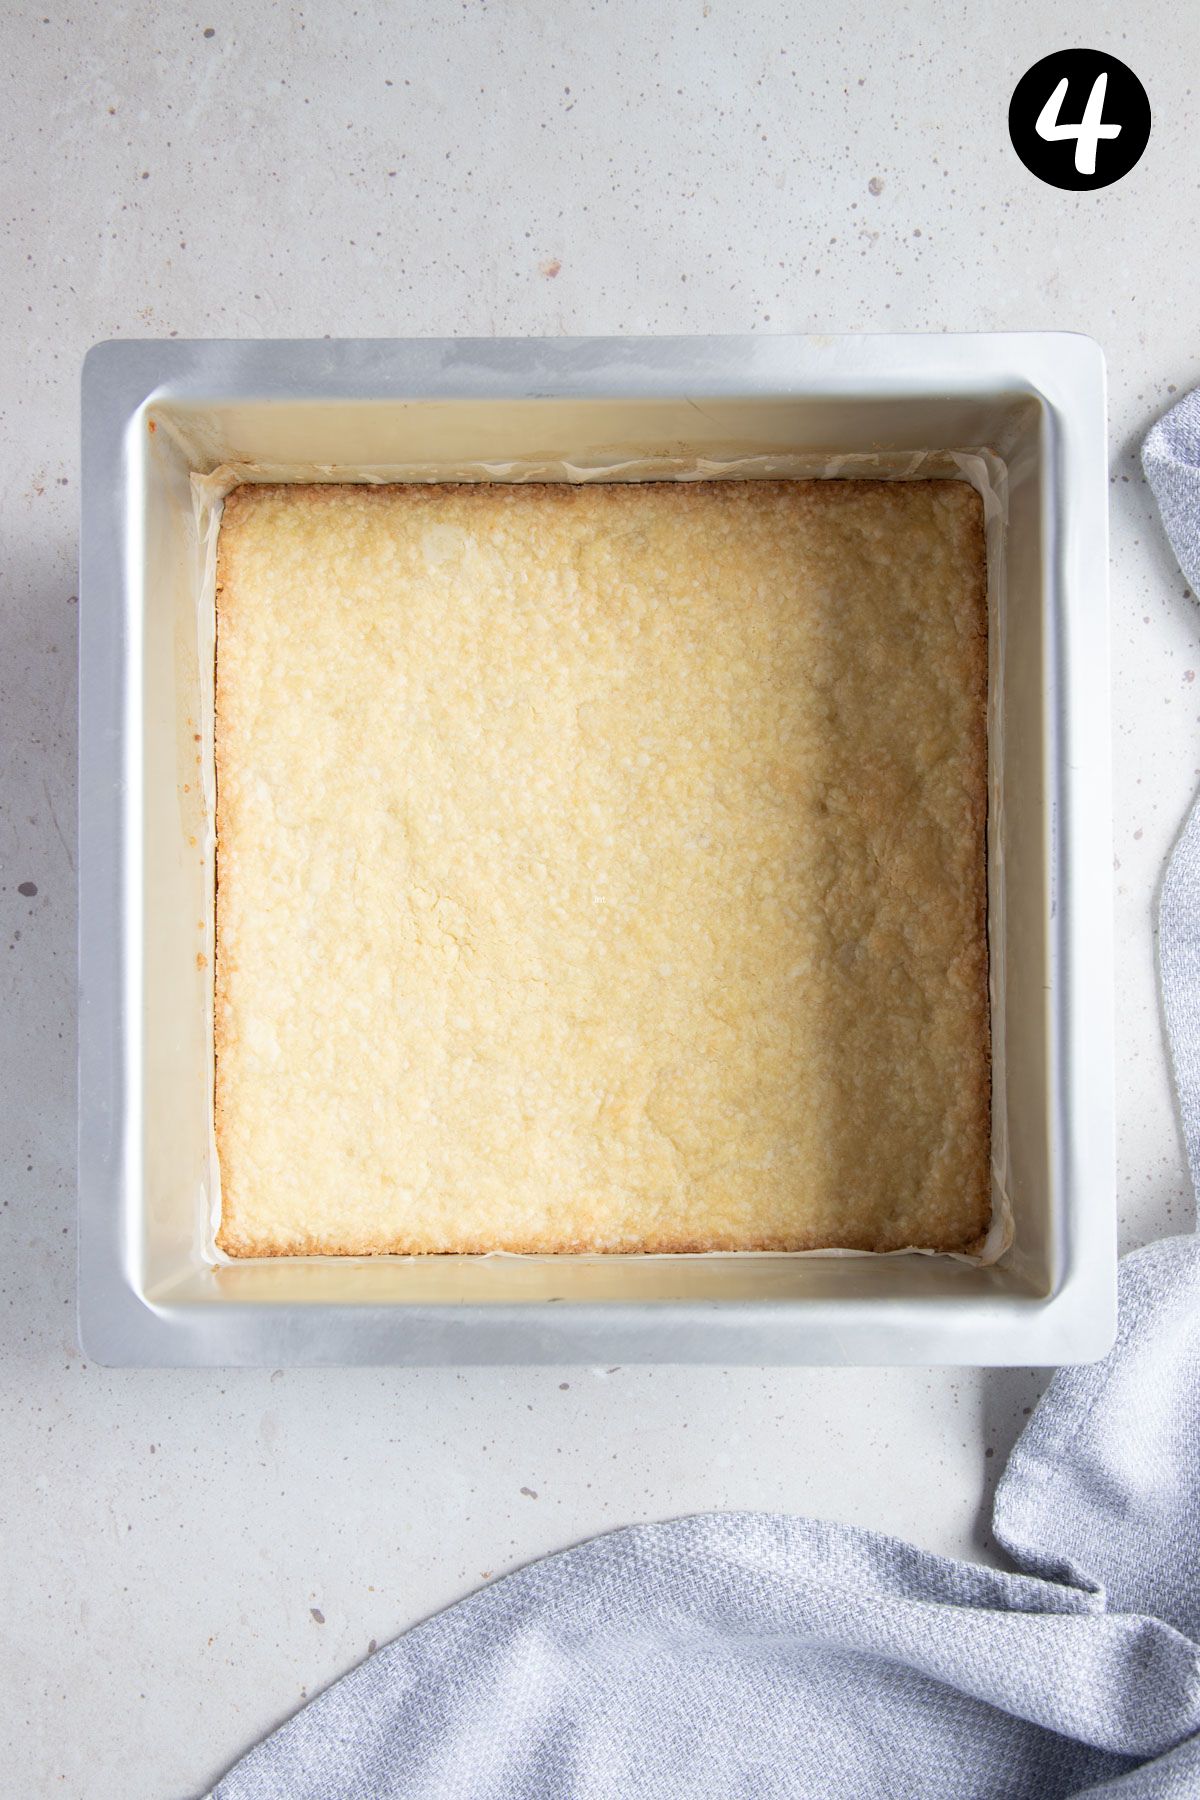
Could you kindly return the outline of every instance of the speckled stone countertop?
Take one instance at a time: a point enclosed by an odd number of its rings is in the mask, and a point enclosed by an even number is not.
[[[75,581],[79,360],[105,336],[330,335],[1070,328],[1092,333],[1107,351],[1111,381],[1119,1063],[1119,1208],[1125,1246],[1193,1223],[1152,979],[1152,899],[1166,850],[1200,775],[1200,616],[1162,541],[1136,456],[1146,425],[1200,373],[1193,304],[1200,207],[1191,154],[1200,17],[1164,0],[1134,9],[1020,0],[952,12],[927,0],[887,9],[856,0],[800,16],[778,0],[509,4],[194,6],[15,0],[1,20],[4,364],[0,386],[3,1021],[0,1463],[5,1575],[0,1627],[3,1791],[119,1800],[197,1794],[282,1715],[395,1632],[517,1563],[616,1524],[703,1508],[789,1508],[878,1526],[947,1553],[985,1555],[989,1484],[1044,1379],[1034,1372],[589,1370],[111,1372],[83,1364],[74,1337]],[[1073,196],[1039,185],[1012,153],[1003,122],[1014,81],[1037,57],[1071,42],[1107,47],[1134,66],[1151,95],[1155,129],[1142,163],[1114,189]]]

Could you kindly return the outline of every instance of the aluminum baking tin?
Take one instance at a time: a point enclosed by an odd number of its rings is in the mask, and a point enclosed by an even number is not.
[[[1051,1364],[1100,1356],[1115,1332],[1111,846],[1104,367],[1096,344],[1072,333],[990,335],[503,340],[115,341],[94,347],[84,365],[80,618],[80,1016],[79,1039],[80,1335],[87,1355],[125,1365],[587,1363]],[[967,475],[988,501],[991,640],[989,911],[994,1039],[996,1204],[1011,1209],[1011,1244],[990,1264],[928,1254],[223,1259],[211,1244],[211,957],[211,830],[203,773],[211,738],[211,640],[204,635],[205,545],[193,478],[226,468],[338,478],[522,478],[550,468],[582,480],[791,472]]]

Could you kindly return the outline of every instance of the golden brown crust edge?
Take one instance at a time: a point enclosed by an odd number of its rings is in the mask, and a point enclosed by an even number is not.
[[[977,860],[974,881],[975,927],[971,934],[968,951],[972,964],[969,974],[970,992],[975,996],[977,1033],[982,1052],[977,1074],[977,1089],[971,1109],[977,1128],[978,1162],[974,1231],[963,1242],[932,1247],[978,1256],[986,1245],[993,1218],[991,1151],[992,1101],[992,1043],[990,1005],[990,949],[988,925],[989,862],[987,840],[989,801],[988,707],[989,663],[989,624],[985,530],[982,498],[966,482],[951,484],[964,494],[963,510],[974,544],[971,560],[975,573],[968,601],[973,616],[971,678],[976,723],[975,774],[971,786],[971,833],[982,843],[983,853]]]

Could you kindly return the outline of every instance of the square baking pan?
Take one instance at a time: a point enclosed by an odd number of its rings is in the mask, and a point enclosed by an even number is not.
[[[80,643],[79,1271],[81,1343],[95,1361],[132,1365],[610,1362],[1043,1364],[1094,1359],[1110,1345],[1115,1325],[1111,855],[1104,367],[1096,344],[1072,333],[995,335],[642,339],[107,342],[84,364]],[[994,1200],[1012,1239],[991,1262],[918,1254],[223,1259],[212,1245],[211,955],[212,849],[204,761],[211,752],[211,626],[205,630],[206,503],[224,479],[677,478],[795,473],[968,478],[984,492],[988,523],[990,642],[989,936],[994,1066]]]

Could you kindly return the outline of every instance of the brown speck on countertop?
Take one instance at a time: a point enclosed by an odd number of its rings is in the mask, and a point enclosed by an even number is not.
[[[203,970],[207,965],[207,958],[204,952],[198,951],[195,958],[197,970]]]
[[[38,888],[35,882],[30,880],[21,882],[18,886],[18,893],[26,897],[35,897],[38,892]]]
[[[564,1381],[559,1384],[560,1390],[564,1391],[569,1389],[570,1383]]]
[[[368,1655],[374,1654],[377,1648],[377,1640],[373,1638],[369,1640],[368,1649]]]
[[[871,195],[875,196],[879,196],[882,192],[884,188],[884,182],[882,178],[878,176],[873,176],[868,183],[868,190]]]
[[[538,1498],[537,1491],[527,1486],[521,1486],[520,1493],[524,1496],[534,1499]]]
[[[311,1616],[317,1624],[322,1625],[325,1623],[325,1617],[321,1609],[312,1606],[310,1609]]]
[[[203,35],[205,39],[212,39],[215,35],[215,28],[211,27],[203,29]]]
[[[539,264],[540,273],[547,279],[555,279],[561,271],[562,264],[559,258],[551,258]]]

